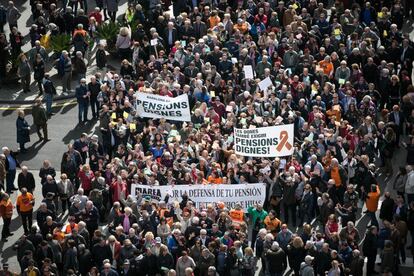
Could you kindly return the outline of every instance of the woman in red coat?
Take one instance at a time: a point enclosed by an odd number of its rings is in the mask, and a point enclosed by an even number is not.
[[[83,165],[81,169],[78,174],[81,184],[81,186],[84,190],[85,195],[89,195],[89,193],[92,188],[92,181],[93,181],[95,177],[89,166],[90,165]]]
[[[116,180],[111,184],[112,196],[112,201],[115,202],[117,201],[120,202],[123,200],[125,200],[128,195],[127,186],[125,182],[123,180],[121,176],[117,176]]]

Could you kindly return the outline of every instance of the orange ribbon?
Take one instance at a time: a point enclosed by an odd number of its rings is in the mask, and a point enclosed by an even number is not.
[[[280,143],[276,146],[277,151],[281,151],[285,145],[288,150],[289,150],[293,147],[292,146],[288,141],[288,136],[289,136],[287,131],[281,131],[280,136]]]

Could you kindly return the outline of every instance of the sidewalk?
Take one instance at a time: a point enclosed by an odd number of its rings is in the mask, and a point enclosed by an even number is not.
[[[5,85],[0,86],[0,106],[4,107],[7,106],[15,106],[28,104],[32,104],[38,96],[38,88],[36,83],[34,81],[33,74],[32,72],[31,85],[31,92],[27,93],[23,93],[20,83]],[[25,43],[21,50],[24,52],[28,52],[31,48],[29,34],[30,27],[32,23],[31,15],[32,15],[29,1],[15,0],[16,7],[18,7],[22,14],[18,21],[19,30],[24,38]],[[67,95],[62,95],[62,88],[61,77],[57,75],[57,70],[53,67],[48,73],[50,74],[51,78],[55,85],[58,94],[54,97],[54,101],[65,102],[75,97],[74,91],[79,82],[76,75],[73,75],[72,80],[72,92]],[[95,52],[96,44],[91,51],[86,77],[87,80],[98,71],[95,62]],[[121,61],[108,56],[108,63],[117,70],[119,69]],[[127,1],[121,1],[118,7],[118,11],[124,11],[127,5]],[[92,10],[96,5],[95,1],[89,0],[88,1],[89,10]],[[7,24],[5,27],[5,34],[8,39],[10,31]],[[8,1],[1,0],[2,4],[6,5]],[[116,16],[120,16],[122,12],[118,12]],[[100,71],[105,73],[105,70]],[[51,56],[52,52],[48,54]]]
[[[27,93],[23,93],[21,88],[20,83],[7,85],[3,85],[0,89],[1,90],[0,97],[0,105],[17,105],[32,104],[38,96],[38,88],[37,84],[34,80],[32,72],[31,92]],[[61,77],[57,75],[57,71],[54,67],[47,73],[49,73],[57,91],[57,95],[54,97],[54,101],[64,102],[71,99],[75,98],[75,94],[74,92],[76,88],[79,84],[79,80],[77,74],[73,74],[71,84],[72,92],[64,94],[62,92],[62,88]],[[106,72],[105,68],[101,70],[96,66],[95,57],[95,45],[90,54],[89,63],[87,67],[86,79],[89,81],[89,78],[94,75],[98,72],[101,72],[102,78]],[[121,60],[112,57],[108,55],[108,63],[118,72],[120,67]]]

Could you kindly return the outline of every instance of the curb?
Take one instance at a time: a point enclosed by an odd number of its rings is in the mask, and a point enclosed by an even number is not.
[[[35,102],[34,98],[33,100],[1,100],[0,98],[0,105],[16,106],[17,105],[30,105],[34,103]],[[70,94],[68,95],[58,96],[54,98],[53,99],[54,102],[66,100],[75,98],[75,96],[74,94]],[[42,101],[45,102],[44,98]]]

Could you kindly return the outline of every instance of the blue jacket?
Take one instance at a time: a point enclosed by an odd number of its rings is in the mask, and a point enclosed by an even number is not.
[[[83,96],[87,95],[87,86],[83,86],[81,85],[76,88],[76,96],[78,104],[88,105],[89,98],[84,98]]]

